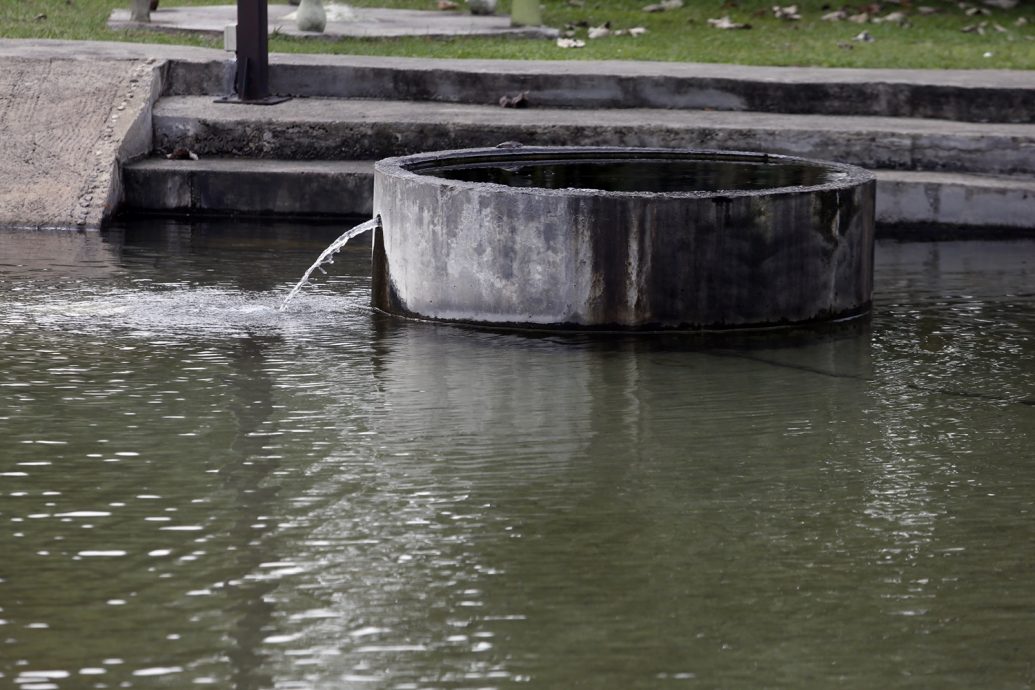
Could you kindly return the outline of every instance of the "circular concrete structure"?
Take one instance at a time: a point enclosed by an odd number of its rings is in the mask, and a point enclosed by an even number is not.
[[[856,316],[868,311],[871,297],[875,184],[873,174],[853,166],[765,154],[671,149],[500,146],[496,148],[439,152],[382,160],[375,165],[374,213],[382,220],[374,238],[373,305],[384,312],[426,319],[503,326],[634,330],[723,329],[773,326]]]

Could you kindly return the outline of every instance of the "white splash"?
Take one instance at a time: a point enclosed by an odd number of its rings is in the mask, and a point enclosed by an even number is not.
[[[307,283],[312,273],[319,268],[322,272],[321,265],[333,263],[333,256],[353,238],[378,226],[379,218],[374,218],[350,229],[335,240],[321,253],[317,259],[304,274],[300,280],[286,297],[279,310],[284,311],[288,305]]]

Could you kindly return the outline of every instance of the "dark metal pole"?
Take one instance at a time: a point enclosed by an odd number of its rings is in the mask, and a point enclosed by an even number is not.
[[[271,96],[269,92],[268,29],[268,15],[267,0],[237,0],[236,57],[235,94],[219,102],[233,102],[253,104],[270,105],[290,100],[286,97]]]
[[[266,0],[238,0],[237,7],[238,18],[237,53],[238,66],[237,77],[237,88],[239,97],[243,101],[261,100],[269,95],[268,86],[268,19]]]

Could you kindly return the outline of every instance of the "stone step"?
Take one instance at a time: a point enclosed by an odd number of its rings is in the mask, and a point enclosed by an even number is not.
[[[503,95],[525,91],[533,108],[615,108],[710,109],[714,110],[928,118],[978,122],[1035,122],[1035,83],[1028,72],[1017,70],[926,70],[775,67],[667,62],[454,60],[371,56],[315,55],[271,55],[269,77],[271,91],[276,94],[332,98],[366,98],[494,105]],[[178,59],[171,63],[168,95],[219,95],[225,93],[232,73],[226,59],[203,59],[200,51],[197,59]]]
[[[299,98],[276,106],[218,104],[203,96],[162,97],[154,109],[155,150],[165,152],[182,145],[204,156],[289,159],[364,160],[419,152],[495,145],[506,140],[531,145],[598,145],[688,147],[771,152],[847,162],[874,169],[919,170],[991,174],[1025,174],[1035,169],[1035,124],[978,124],[926,119],[674,110],[622,109],[587,111],[537,108],[521,109],[443,103]]]
[[[310,216],[372,215],[373,161],[332,161],[320,160],[296,161],[229,158],[205,158],[198,160],[171,160],[163,158],[149,158],[136,161],[123,168],[124,206],[127,210],[159,212]]]
[[[877,223],[896,227],[900,232],[926,234],[974,228],[994,229],[1007,232],[1028,231],[1035,235],[1035,177],[1029,175],[999,176],[885,170],[877,171]]]
[[[289,161],[262,159],[203,158],[197,161],[154,158],[137,161],[124,167],[125,203],[128,210],[175,213],[316,216],[372,215],[373,161]],[[911,233],[933,237],[1035,232],[1035,177],[969,175],[965,174],[878,170],[877,220],[885,234]]]

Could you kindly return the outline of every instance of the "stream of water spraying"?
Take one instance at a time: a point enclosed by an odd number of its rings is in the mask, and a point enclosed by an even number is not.
[[[333,256],[339,251],[353,238],[375,228],[379,223],[379,219],[375,217],[348,230],[332,242],[319,256],[289,293],[279,308],[279,311],[284,311],[292,300],[308,282],[311,275],[315,270],[320,269],[325,264],[333,263]]]

